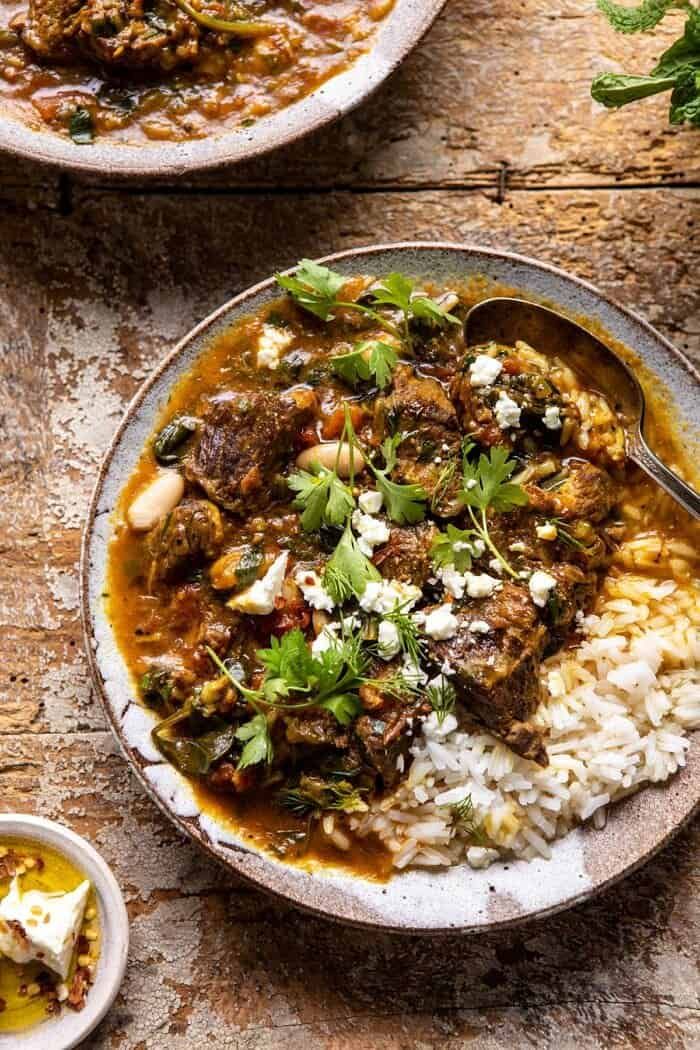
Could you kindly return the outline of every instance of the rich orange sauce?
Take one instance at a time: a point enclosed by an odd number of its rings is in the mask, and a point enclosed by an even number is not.
[[[171,651],[189,652],[186,639],[170,632],[166,619],[160,616],[157,601],[143,586],[143,539],[128,528],[125,512],[137,492],[156,474],[158,468],[149,442],[132,476],[127,480],[115,510],[106,593],[108,613],[122,653],[136,681],[153,658]],[[239,797],[218,794],[197,782],[194,787],[203,809],[230,823],[254,844],[290,863],[312,868],[327,865],[345,867],[364,877],[386,879],[391,871],[391,859],[382,846],[371,840],[354,840],[350,853],[339,852],[314,826],[305,842],[306,822],[280,810],[272,802],[272,794],[258,791]],[[154,425],[154,434],[172,417],[187,411],[195,412],[201,400],[215,391],[228,388],[245,389],[263,381],[285,383],[281,378],[260,377],[251,350],[270,305],[257,314],[241,320],[214,340],[190,369],[174,386]],[[684,557],[665,555],[657,563],[640,567],[614,563],[610,572],[634,571],[687,581],[692,568],[691,548],[697,549],[700,530],[671,499],[636,469],[628,470],[623,481],[620,511],[630,536],[652,530],[668,544],[676,542],[688,548]],[[692,479],[695,468],[675,430],[668,406],[656,379],[650,384],[648,435],[657,452]],[[322,360],[338,339],[282,300],[272,309],[293,319],[302,346]],[[469,305],[495,292],[480,279],[458,288],[462,301]],[[636,366],[643,382],[650,379],[640,364]],[[618,352],[631,355],[624,347],[611,343]],[[513,289],[498,288],[496,293],[513,294]],[[270,528],[276,528],[272,512]]]
[[[250,125],[308,95],[332,77],[344,71],[371,47],[379,24],[392,8],[395,0],[319,0],[299,5],[295,0],[271,0],[255,6],[256,16],[276,26],[273,34],[255,39],[231,38],[226,46],[206,49],[192,67],[180,67],[171,71],[136,74],[123,70],[109,70],[88,59],[67,64],[39,61],[9,28],[16,16],[26,11],[28,0],[0,0],[0,108],[16,115],[36,129],[48,126],[65,136],[76,108],[86,109],[92,117],[95,136],[135,144],[151,141],[195,139]]]

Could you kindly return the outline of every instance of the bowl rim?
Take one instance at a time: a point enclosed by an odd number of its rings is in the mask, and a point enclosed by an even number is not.
[[[18,115],[0,108],[0,151],[73,173],[99,175],[112,180],[177,178],[190,173],[212,171],[261,157],[275,150],[292,144],[346,115],[372,95],[421,41],[441,12],[448,0],[396,0],[394,7],[380,27],[372,46],[346,69],[330,77],[307,95],[262,119],[250,128],[233,128],[216,135],[179,142],[159,142],[132,144],[97,140],[83,148],[47,128],[32,128]]]
[[[0,1050],[22,1050],[26,1043],[27,1050],[40,1050],[50,1039],[53,1050],[68,1050],[79,1045],[101,1022],[115,1001],[123,981],[128,958],[129,940],[129,920],[121,890],[110,867],[89,841],[61,823],[36,815],[13,812],[0,814],[0,837],[13,836],[42,843],[63,854],[80,868],[93,885],[101,912],[102,926],[106,933],[99,958],[96,979],[89,992],[85,1008],[78,1013],[62,1011],[58,1016],[23,1031],[0,1032]],[[61,1037],[61,1027],[70,1021],[70,1030],[65,1033],[65,1041]]]
[[[168,820],[212,858],[249,884],[320,918],[370,930],[424,936],[467,935],[474,933],[515,927],[556,914],[598,895],[637,870],[660,851],[700,810],[700,782],[691,785],[692,802],[686,806],[680,819],[631,863],[548,906],[536,907],[522,914],[478,924],[415,926],[403,925],[375,916],[363,918],[332,912],[307,899],[303,892],[280,886],[281,876],[269,873],[288,870],[292,866],[274,863],[266,853],[253,849],[253,854],[264,862],[265,873],[249,873],[236,851],[217,847],[190,818],[181,816],[162,797],[145,775],[143,761],[126,742],[118,719],[107,694],[95,651],[96,647],[90,609],[90,547],[102,486],[122,437],[136,411],[162,376],[190,344],[215,327],[224,315],[276,285],[273,276],[264,279],[236,294],[193,327],[156,366],[128,404],[100,466],[89,505],[82,537],[79,573],[81,619],[85,649],[91,676],[112,731],[127,762],[148,794]],[[314,261],[325,265],[371,254],[428,251],[470,256],[477,254],[550,274],[586,291],[638,325],[676,359],[691,379],[700,386],[700,372],[676,347],[641,316],[588,282],[550,263],[544,263],[522,254],[468,242],[430,241],[398,241],[365,245],[325,255]],[[689,772],[690,762],[662,787],[670,792],[675,781],[679,793]],[[655,790],[655,785],[650,784],[623,802],[628,804]],[[700,758],[700,732],[695,734],[694,749]],[[564,837],[563,842],[582,830],[578,827]],[[293,273],[295,265],[282,272]]]

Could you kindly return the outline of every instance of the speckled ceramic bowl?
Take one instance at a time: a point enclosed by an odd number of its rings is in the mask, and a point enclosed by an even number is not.
[[[158,805],[183,832],[242,877],[315,913],[360,925],[407,932],[469,931],[513,924],[569,906],[606,887],[648,859],[693,815],[700,800],[700,740],[693,739],[686,768],[663,788],[649,788],[612,808],[604,831],[580,828],[554,844],[550,861],[512,862],[477,872],[464,865],[442,872],[419,870],[398,874],[387,884],[365,881],[335,870],[313,875],[250,849],[230,830],[200,811],[188,784],[152,747],[149,736],[153,716],[134,701],[135,690],[117,647],[101,601],[113,509],[123,484],[132,471],[171,386],[215,336],[242,315],[251,312],[279,293],[270,279],[237,296],[210,316],[179,343],[137,394],[119,428],[101,470],[89,512],[84,541],[82,565],[82,605],[90,665],[108,717],[135,772]],[[398,244],[345,252],[325,260],[344,273],[403,271],[415,277],[444,281],[477,273],[532,298],[546,300],[564,310],[593,319],[637,353],[649,372],[663,383],[684,425],[687,440],[700,438],[699,376],[688,362],[644,320],[610,301],[593,287],[554,268],[520,256],[468,246],[441,244]]]
[[[163,141],[134,145],[98,139],[89,146],[77,146],[70,140],[48,129],[31,129],[15,115],[0,110],[0,148],[37,161],[56,164],[65,169],[96,173],[104,177],[177,177],[187,173],[235,163],[258,156],[294,141],[337,119],[362,102],[392,73],[423,36],[447,0],[397,0],[394,9],[380,26],[372,48],[347,70],[330,79],[310,95],[249,127],[230,130],[198,140],[175,143]]]
[[[89,843],[65,826],[44,818],[22,814],[0,814],[0,837],[14,837],[37,842],[62,854],[89,879],[95,890],[101,930],[101,950],[94,983],[90,989],[84,1009],[80,1013],[65,1008],[59,1015],[25,1031],[0,1033],[0,1050],[70,1050],[82,1043],[104,1017],[116,998],[123,979],[127,961],[129,938],[128,917],[120,889],[109,867]]]

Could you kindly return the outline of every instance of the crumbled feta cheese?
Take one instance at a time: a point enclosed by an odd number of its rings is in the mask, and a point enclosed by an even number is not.
[[[520,541],[516,541],[510,544],[509,549],[512,552],[518,553],[526,551],[526,546],[524,542]]]
[[[423,685],[428,681],[428,676],[417,663],[412,660],[409,654],[406,653],[403,660],[402,671],[403,676],[407,682],[415,687]]]
[[[504,430],[513,427],[517,427],[520,423],[521,410],[519,405],[502,390],[494,407],[494,414],[499,427]]]
[[[557,528],[553,523],[549,522],[542,525],[536,526],[536,534],[538,539],[549,541],[556,540],[557,536]]]
[[[438,570],[438,576],[442,583],[445,590],[453,597],[458,600],[462,598],[465,591],[467,579],[466,574],[460,573],[455,569],[454,564],[450,564]]]
[[[263,323],[261,334],[258,339],[257,350],[257,367],[266,367],[274,371],[278,368],[281,354],[295,339],[292,332],[279,327]]]
[[[0,903],[0,955],[4,955],[20,965],[37,960],[65,979],[69,971],[77,939],[81,928],[91,883],[86,880],[70,893],[48,893],[38,890],[20,891],[19,877],[15,876],[6,895]],[[19,923],[22,933],[14,927],[11,923]]]
[[[399,634],[396,626],[391,621],[383,620],[379,623],[377,643],[377,652],[381,659],[385,660],[389,660],[398,654],[401,648]]]
[[[332,621],[326,624],[312,643],[311,648],[312,655],[317,656],[326,651],[332,648],[338,647],[341,643],[341,639],[339,633],[343,627],[346,631],[351,631],[357,629],[360,625],[360,618],[354,614],[344,618],[340,621]]]
[[[486,597],[490,596],[499,584],[499,580],[487,574],[478,574],[466,573],[466,590],[469,597],[476,598]]]
[[[352,525],[357,535],[359,548],[366,556],[371,557],[375,547],[387,542],[390,536],[390,530],[386,522],[369,514],[363,513],[360,509],[353,511],[352,520]]]
[[[407,611],[413,607],[422,595],[421,589],[414,585],[397,580],[388,580],[384,579],[379,581],[369,581],[359,601],[360,607],[366,612],[373,612],[384,615],[400,605],[402,611]]]
[[[335,603],[333,599],[323,586],[321,579],[315,571],[298,568],[294,575],[294,581],[301,590],[306,602],[314,609],[330,611],[334,608]]]
[[[543,416],[543,421],[546,428],[552,430],[560,429],[562,425],[559,406],[555,405],[548,405]]]
[[[486,387],[491,386],[502,371],[502,365],[500,361],[488,355],[479,354],[469,366],[470,380],[470,384],[474,387]]]
[[[369,490],[360,494],[358,498],[358,503],[361,510],[368,514],[375,514],[379,512],[383,503],[383,494],[375,490]]]
[[[457,617],[452,612],[452,603],[446,603],[429,612],[426,617],[424,629],[427,635],[437,640],[444,640],[453,637],[457,631],[458,623]]]
[[[550,593],[556,586],[557,582],[555,578],[548,573],[541,570],[536,570],[529,579],[529,588],[532,599],[535,605],[539,607],[544,607],[548,599]]]
[[[499,854],[497,850],[485,847],[471,846],[466,850],[466,858],[469,866],[475,869],[484,869],[488,867],[499,858]]]
[[[244,591],[229,600],[228,606],[241,612],[256,615],[267,615],[274,611],[276,598],[280,596],[283,587],[288,557],[288,552],[284,551],[275,560],[262,578],[256,581]]]
[[[499,559],[494,557],[489,562],[489,567],[497,576],[501,576],[503,572],[503,566]]]
[[[442,664],[440,670],[442,674],[448,676],[456,674],[455,668],[451,665],[447,659],[445,659]]]
[[[465,488],[466,487],[467,490],[471,490],[476,487],[478,483],[476,479],[471,478],[467,480]]]
[[[490,632],[491,628],[489,623],[483,620],[474,620],[469,624],[468,629],[470,632],[480,634],[486,634]]]

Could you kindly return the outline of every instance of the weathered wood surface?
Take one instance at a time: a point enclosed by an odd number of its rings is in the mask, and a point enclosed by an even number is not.
[[[0,173],[0,810],[29,810],[62,819],[91,838],[113,866],[129,902],[133,942],[128,976],[119,1002],[87,1045],[94,1050],[315,1047],[349,1050],[447,1047],[642,1048],[700,1046],[698,856],[700,826],[692,827],[630,881],[567,914],[514,931],[470,939],[397,938],[341,929],[293,911],[228,877],[178,837],[135,783],[117,752],[87,679],[77,614],[77,565],[80,525],[100,458],[130,395],[171,343],[227,296],[297,258],[378,240],[447,237],[511,248],[560,264],[640,310],[700,363],[700,248],[693,236],[700,214],[698,134],[667,129],[663,104],[654,102],[625,114],[601,114],[586,97],[591,73],[626,56],[646,69],[660,45],[616,40],[582,0],[555,6],[454,1],[419,50],[368,105],[316,139],[245,168],[168,187],[109,187],[98,180],[83,183],[4,158]]]

